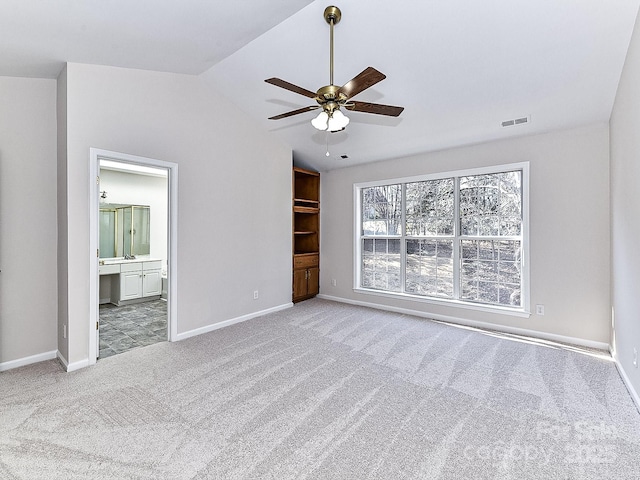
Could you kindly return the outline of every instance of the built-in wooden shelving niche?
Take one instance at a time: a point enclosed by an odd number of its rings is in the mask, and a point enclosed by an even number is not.
[[[293,266],[293,291],[292,300],[296,302],[315,296],[319,291],[319,252],[320,218],[320,173],[293,167]]]

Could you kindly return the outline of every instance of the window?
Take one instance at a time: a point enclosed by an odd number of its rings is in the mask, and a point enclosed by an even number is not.
[[[433,301],[455,302],[460,304],[497,307],[505,307],[511,310],[526,310],[528,276],[525,271],[527,220],[527,164],[515,164],[492,169],[485,169],[406,179],[381,183],[356,185],[357,211],[357,246],[356,289],[405,296]]]

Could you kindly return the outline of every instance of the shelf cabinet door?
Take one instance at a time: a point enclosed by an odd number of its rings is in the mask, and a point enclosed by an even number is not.
[[[317,295],[319,292],[319,268],[315,267],[308,269],[307,280],[307,295]]]
[[[301,300],[319,294],[319,267],[310,267],[312,268],[296,269],[293,273],[293,301]]]
[[[294,301],[299,298],[303,297],[307,295],[307,269],[297,269],[293,271],[293,297]]]

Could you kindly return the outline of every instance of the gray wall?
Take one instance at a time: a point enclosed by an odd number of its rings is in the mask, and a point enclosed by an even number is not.
[[[602,124],[572,130],[507,140],[330,171],[321,176],[321,294],[345,299],[419,311],[443,317],[505,326],[599,343],[608,343],[610,330],[609,259],[609,152],[608,125]],[[512,163],[530,161],[530,252],[531,306],[545,304],[545,315],[523,318],[431,304],[416,301],[391,299],[353,292],[353,258],[354,228],[353,183]],[[331,279],[336,279],[337,287],[331,286]]]
[[[0,370],[10,362],[35,355],[54,352],[57,348],[56,323],[57,301],[56,253],[57,233],[56,210],[56,80],[0,77],[0,270]]]
[[[87,360],[89,327],[89,263],[94,258],[89,251],[89,151],[91,147],[179,163],[178,275],[178,334],[262,310],[287,304],[291,301],[291,150],[260,129],[226,99],[207,87],[200,77],[88,65],[67,64],[67,177],[66,196],[68,204],[68,252],[73,252],[67,265],[69,309],[67,319],[70,334],[68,361],[73,364]],[[253,290],[260,290],[259,300],[253,300]]]
[[[640,297],[639,293],[640,279],[640,183],[640,27],[637,21],[619,85],[610,123],[611,149],[611,202],[612,206],[611,225],[612,251],[612,298],[615,323],[614,332],[614,354],[636,393],[636,400],[640,391],[640,371],[633,363],[633,347],[640,353]]]

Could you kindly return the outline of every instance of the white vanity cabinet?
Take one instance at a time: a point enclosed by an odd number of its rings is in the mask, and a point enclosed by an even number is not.
[[[110,294],[110,299],[105,301],[119,305],[149,299],[152,297],[160,297],[162,290],[161,267],[162,262],[159,260],[137,261],[126,260],[121,263],[116,263],[104,265],[100,265],[99,272],[101,276],[108,276],[111,285]],[[101,299],[101,304],[106,302]]]

